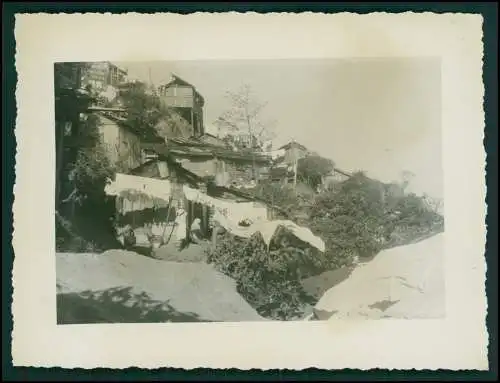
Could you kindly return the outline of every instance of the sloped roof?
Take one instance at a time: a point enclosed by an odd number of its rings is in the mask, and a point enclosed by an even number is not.
[[[162,141],[161,138],[148,131],[135,128],[126,122],[126,119],[117,117],[105,112],[94,112],[105,124],[115,124],[132,133],[138,137],[142,140],[153,143],[158,143]]]
[[[161,87],[158,88],[167,88],[175,84],[186,86],[193,88],[198,96],[200,97],[202,102],[204,103],[204,97],[199,93],[194,85],[183,79],[177,75],[172,73],[171,76],[171,80],[165,84],[159,86]]]
[[[200,142],[193,141],[197,145],[189,145],[190,140],[180,139],[175,140],[169,140],[167,144],[150,144],[146,143],[142,145],[143,149],[148,149],[154,151],[161,156],[168,156],[170,155],[183,158],[212,158],[216,157],[221,159],[237,161],[263,163],[269,164],[271,160],[270,157],[260,153],[256,153],[237,151]],[[175,142],[182,142],[186,142],[186,145],[176,145]]]
[[[205,142],[209,139],[212,139],[217,141],[220,143],[216,146],[228,147],[228,144],[222,139],[212,134],[208,133],[204,133],[199,139]],[[208,142],[207,143],[208,145]]]
[[[216,147],[227,148],[228,146],[224,141],[212,135],[208,134],[205,134],[199,137],[192,137],[186,138],[178,137],[169,139],[169,143],[176,145],[186,146],[201,147]],[[219,143],[221,144],[215,145],[206,141],[211,138],[213,138],[221,142]]]
[[[283,149],[288,150],[294,147],[305,151],[309,151],[308,150],[306,147],[299,143],[294,141],[292,141],[280,147],[279,149]]]

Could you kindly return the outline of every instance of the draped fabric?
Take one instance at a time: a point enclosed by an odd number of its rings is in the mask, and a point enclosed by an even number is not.
[[[167,207],[172,191],[172,185],[170,181],[129,175],[118,173],[114,181],[107,185],[105,189],[106,194],[118,197],[117,206],[118,210],[121,214],[125,214],[129,212],[148,209]]]
[[[267,218],[267,208],[264,206],[256,206],[253,202],[239,203],[221,200],[209,196],[197,190],[184,186],[183,190],[186,197],[190,201],[210,206],[213,208],[214,212],[213,220],[235,236],[250,238],[255,232],[260,232],[266,244],[269,246],[271,240],[279,229],[284,229],[302,241],[309,244],[322,252],[325,252],[325,245],[323,240],[311,232],[308,228],[302,227],[289,220],[279,220],[269,221]],[[241,225],[242,221],[246,222],[246,226]]]

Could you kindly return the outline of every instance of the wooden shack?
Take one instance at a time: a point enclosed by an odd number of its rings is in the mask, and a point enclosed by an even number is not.
[[[176,75],[172,75],[170,81],[158,88],[157,93],[163,105],[167,107],[172,108],[192,126],[193,130],[194,136],[200,136],[204,134],[203,108],[205,103],[203,96],[198,92],[194,86]]]
[[[203,230],[208,236],[210,232],[211,214],[209,207],[198,204],[192,204],[185,199],[182,192],[182,186],[187,185],[204,191],[207,195],[236,201],[247,200],[252,200],[252,196],[237,192],[238,186],[250,183],[252,176],[252,166],[268,167],[270,159],[262,153],[254,153],[236,152],[226,147],[224,143],[214,142],[209,143],[201,137],[193,137],[189,139],[180,138],[169,140],[164,144],[145,144],[143,148],[156,153],[157,159],[151,160],[132,170],[131,174],[146,177],[165,179],[170,180],[174,186],[172,190],[172,197],[186,210],[188,218],[187,228],[195,217],[200,218]]]

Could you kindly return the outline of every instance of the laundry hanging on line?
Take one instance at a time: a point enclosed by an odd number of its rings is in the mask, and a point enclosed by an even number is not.
[[[214,207],[214,217],[212,219],[232,234],[240,237],[249,238],[256,232],[260,232],[267,246],[279,228],[284,228],[296,237],[323,252],[325,251],[325,245],[323,240],[312,233],[310,229],[300,226],[289,220],[275,220],[271,221],[267,219],[267,207],[254,207],[252,203],[238,203],[220,200],[209,196],[198,190],[184,186],[183,190],[187,199],[191,201]],[[249,226],[240,226],[241,221],[247,221]]]
[[[190,201],[195,203],[199,203],[213,208],[214,216],[220,214],[236,224],[242,221],[257,222],[255,221],[267,220],[267,207],[257,203],[251,202],[237,202],[227,201],[211,197],[197,189],[193,189],[185,185],[183,189],[185,197]]]
[[[172,185],[170,181],[124,174],[117,173],[114,181],[113,181],[106,185],[105,190],[105,194],[110,195],[119,196],[123,193],[132,192],[130,193],[136,192],[152,198],[156,198],[168,201],[172,193]]]

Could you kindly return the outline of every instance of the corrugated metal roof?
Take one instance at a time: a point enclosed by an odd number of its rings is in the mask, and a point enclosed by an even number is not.
[[[185,146],[204,147],[218,147],[216,148],[222,147],[224,148],[228,146],[220,139],[214,136],[207,134],[197,137],[191,137],[187,138],[183,137],[176,137],[168,140],[168,142],[173,144]],[[215,139],[220,141],[220,144],[213,144],[207,141],[211,139]]]
[[[171,144],[173,140],[169,140],[166,144],[142,144],[143,149],[147,149],[155,151],[160,155],[166,156],[171,155],[180,157],[191,158],[197,157],[212,158],[216,157],[222,159],[250,162],[265,163],[270,163],[271,158],[261,153],[256,153],[237,151],[232,151],[232,150],[210,145],[204,143],[195,145],[176,146]],[[181,139],[182,142],[186,142],[185,139]]]

